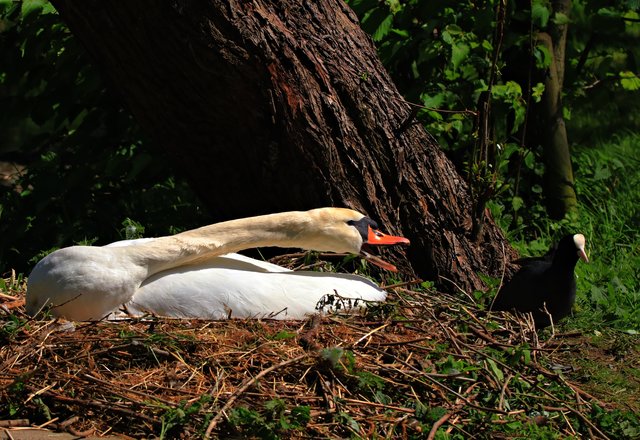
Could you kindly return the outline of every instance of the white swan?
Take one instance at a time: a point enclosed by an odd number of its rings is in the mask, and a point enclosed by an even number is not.
[[[243,249],[266,246],[293,247],[321,251],[362,253],[373,262],[389,269],[394,267],[362,251],[363,243],[378,245],[409,244],[408,239],[382,234],[373,220],[356,211],[342,208],[321,208],[303,212],[286,212],[223,222],[166,237],[118,242],[102,247],[76,246],[60,249],[43,258],[34,268],[28,279],[26,310],[33,315],[49,304],[53,315],[73,320],[97,320],[117,314],[122,308],[132,315],[150,313],[170,317],[223,319],[229,316],[238,318],[273,316],[280,319],[299,319],[314,311],[322,296],[336,292],[342,297],[378,301],[385,300],[386,293],[372,282],[357,275],[310,272],[297,272],[232,253]]]

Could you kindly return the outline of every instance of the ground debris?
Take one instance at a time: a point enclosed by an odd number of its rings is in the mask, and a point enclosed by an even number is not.
[[[23,313],[24,281],[5,279],[5,292],[0,299],[0,420],[26,420],[32,425],[79,435],[117,435],[127,438],[259,437],[264,438],[434,438],[437,431],[461,438],[504,438],[514,434],[550,432],[573,437],[608,438],[592,416],[594,405],[605,410],[609,404],[601,402],[551,367],[557,364],[549,357],[572,347],[558,338],[538,339],[531,322],[498,314],[489,315],[469,302],[442,293],[400,285],[391,290],[389,303],[370,307],[366,314],[315,316],[305,321],[245,320],[213,321],[163,319],[155,317],[118,322],[74,323],[48,318],[32,319]]]

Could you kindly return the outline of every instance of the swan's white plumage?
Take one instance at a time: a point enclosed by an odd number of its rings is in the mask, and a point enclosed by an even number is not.
[[[58,250],[41,260],[29,276],[26,305],[28,313],[35,314],[46,305],[53,305],[52,314],[75,320],[96,320],[119,315],[124,310],[132,315],[153,314],[172,317],[222,319],[226,318],[273,317],[281,319],[299,319],[315,312],[318,302],[326,295],[336,294],[341,297],[371,301],[383,301],[387,294],[370,280],[356,275],[310,272],[297,272],[230,252],[251,247],[269,245],[341,252],[357,252],[362,244],[362,236],[347,221],[363,219],[363,215],[355,211],[336,208],[322,208],[313,211],[276,214],[221,223],[168,237],[122,241],[102,247],[75,246]]]
[[[307,271],[293,272],[275,265],[236,254],[229,254],[214,259],[210,263],[160,272],[145,281],[125,308],[129,314],[138,315],[150,310],[159,315],[183,318],[194,318],[223,319],[229,316],[236,318],[255,318],[272,317],[280,319],[300,319],[315,311],[317,305],[326,295],[337,294],[341,297],[365,299],[369,301],[384,301],[386,294],[372,282],[362,277],[355,275],[312,272]]]

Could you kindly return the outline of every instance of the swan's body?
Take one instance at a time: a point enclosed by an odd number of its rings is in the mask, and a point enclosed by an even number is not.
[[[274,316],[283,319],[297,319],[315,311],[317,302],[326,295],[335,293],[346,298],[358,298],[370,301],[384,300],[386,293],[368,279],[353,275],[306,272],[293,272],[275,265],[231,253],[247,248],[263,246],[296,247],[321,251],[359,253],[364,242],[384,244],[408,243],[408,240],[378,233],[374,222],[356,211],[338,208],[322,208],[309,211],[274,214],[219,223],[168,237],[117,242],[103,247],[74,246],[53,252],[38,263],[28,278],[27,313],[35,314],[46,305],[52,305],[52,314],[74,320],[97,320],[113,315],[123,308],[132,315],[151,313],[163,316],[212,319]]]

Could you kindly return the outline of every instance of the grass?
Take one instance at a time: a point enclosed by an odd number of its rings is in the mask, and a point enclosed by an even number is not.
[[[613,325],[618,328],[639,331],[640,327],[640,225],[640,174],[638,170],[640,163],[640,135],[629,133],[601,144],[596,148],[582,148],[576,156],[578,180],[577,190],[581,201],[583,214],[579,222],[592,247],[592,264],[587,267],[580,267],[578,285],[580,289],[579,310],[583,316],[590,315],[588,320],[582,319],[583,326],[588,323]]]

